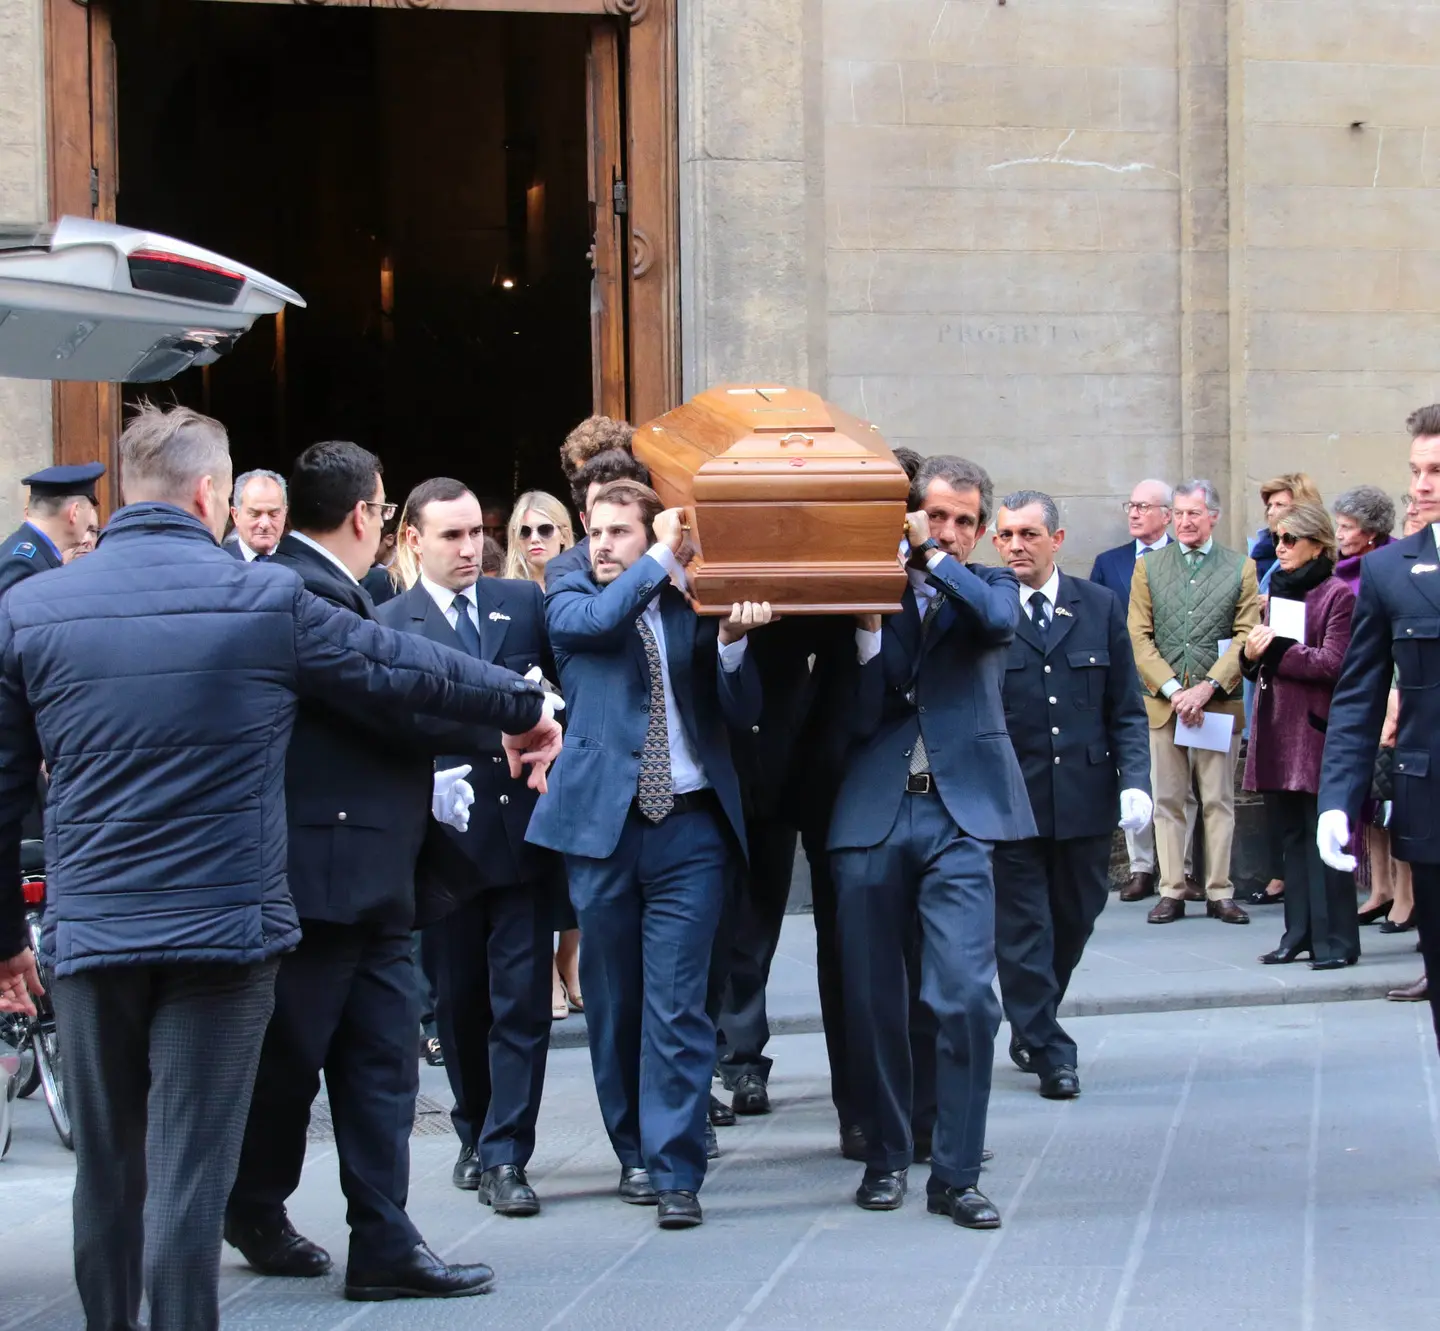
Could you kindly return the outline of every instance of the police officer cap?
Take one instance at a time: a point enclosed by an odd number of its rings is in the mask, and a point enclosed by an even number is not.
[[[22,479],[22,483],[30,488],[32,497],[47,498],[59,498],[78,495],[83,495],[96,502],[95,485],[106,469],[100,462],[68,465],[55,465],[36,472]]]

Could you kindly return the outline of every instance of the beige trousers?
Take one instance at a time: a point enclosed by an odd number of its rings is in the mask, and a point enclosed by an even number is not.
[[[1232,899],[1234,889],[1229,875],[1234,834],[1234,779],[1243,726],[1237,721],[1228,753],[1222,753],[1176,745],[1174,716],[1162,727],[1150,729],[1151,772],[1154,795],[1154,821],[1161,895],[1178,899],[1183,896],[1186,840],[1186,797],[1193,783],[1198,792],[1204,837],[1207,900]]]

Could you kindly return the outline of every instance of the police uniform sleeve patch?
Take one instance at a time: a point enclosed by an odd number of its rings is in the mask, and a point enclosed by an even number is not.
[[[18,556],[30,559],[34,557],[37,547],[33,542],[26,541],[18,544],[12,551],[12,556]]]

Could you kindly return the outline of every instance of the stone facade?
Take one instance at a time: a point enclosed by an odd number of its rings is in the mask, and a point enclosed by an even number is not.
[[[0,0],[0,222],[33,222],[46,216],[43,29],[41,0]],[[51,456],[50,389],[48,384],[0,378],[0,538],[16,526],[24,512],[25,492],[18,478],[49,462]]]

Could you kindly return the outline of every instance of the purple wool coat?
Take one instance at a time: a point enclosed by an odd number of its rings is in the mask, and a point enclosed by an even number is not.
[[[1351,635],[1355,595],[1341,579],[1333,575],[1307,593],[1305,642],[1281,650],[1277,642],[1258,663],[1243,659],[1244,674],[1257,680],[1244,787],[1253,791],[1290,791],[1318,793],[1321,763],[1332,696]]]
[[[1339,558],[1334,570],[1334,576],[1346,584],[1354,595],[1358,596],[1362,560],[1369,554],[1393,542],[1394,538],[1386,533],[1377,537],[1375,546],[1364,554]]]

